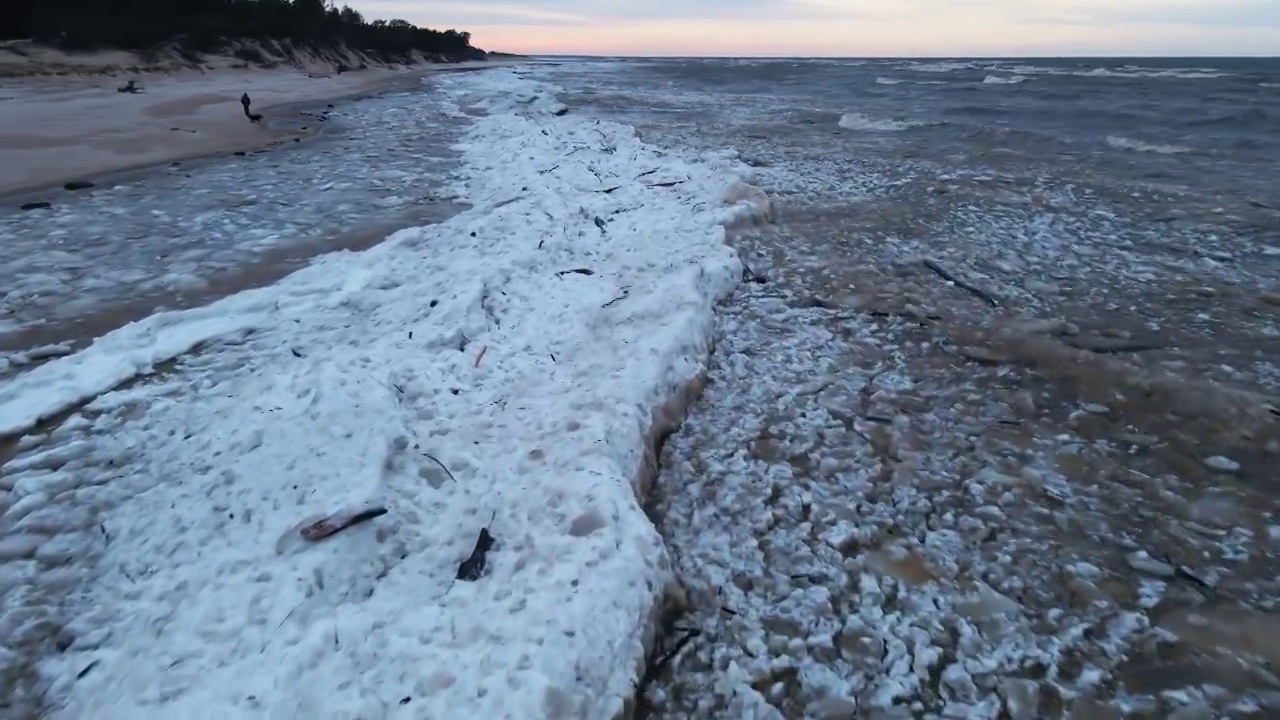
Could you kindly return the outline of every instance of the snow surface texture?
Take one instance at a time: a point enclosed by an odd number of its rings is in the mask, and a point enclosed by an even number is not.
[[[711,153],[687,163],[639,141],[630,126],[560,115],[554,87],[502,70],[441,78],[439,85],[458,113],[479,116],[463,143],[459,191],[474,208],[440,225],[403,231],[368,252],[330,256],[270,287],[124,327],[75,355],[51,361],[18,380],[0,402],[5,432],[31,428],[57,406],[90,397],[200,343],[207,346],[173,371],[98,396],[80,414],[46,434],[28,434],[4,471],[0,544],[4,689],[13,703],[47,683],[46,701],[54,718],[610,718],[633,692],[651,616],[671,577],[661,538],[641,510],[634,487],[651,412],[701,373],[711,338],[714,303],[736,287],[742,266],[723,240],[723,223],[761,208],[721,200],[748,169],[729,154]],[[299,540],[298,529],[331,511],[372,504],[388,514],[313,545]],[[498,539],[479,582],[453,581],[484,526]],[[452,469],[450,479],[427,454]]]

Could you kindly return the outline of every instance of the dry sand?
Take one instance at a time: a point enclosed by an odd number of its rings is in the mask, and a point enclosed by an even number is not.
[[[333,75],[331,67],[251,68],[224,59],[207,62],[199,68],[161,74],[120,72],[119,53],[104,53],[96,59],[77,55],[81,73],[10,78],[0,92],[0,195],[11,195],[105,174],[217,153],[249,150],[307,132],[297,123],[277,122],[289,113],[285,107],[320,103],[375,94],[395,83],[438,71],[490,66],[488,62],[372,68]],[[254,124],[245,119],[240,102],[242,92],[251,95],[253,111],[266,115],[264,123]],[[140,94],[116,92],[130,79],[137,80]]]

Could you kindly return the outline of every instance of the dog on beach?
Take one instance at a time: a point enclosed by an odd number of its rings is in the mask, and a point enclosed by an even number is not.
[[[263,114],[253,113],[246,113],[251,123],[259,123],[263,118]]]

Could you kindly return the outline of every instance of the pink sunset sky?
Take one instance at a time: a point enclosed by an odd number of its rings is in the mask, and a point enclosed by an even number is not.
[[[1280,0],[465,0],[352,0],[352,5],[370,19],[402,18],[420,26],[471,31],[474,44],[485,49],[530,54],[773,56],[882,56],[1175,55],[1280,55]]]

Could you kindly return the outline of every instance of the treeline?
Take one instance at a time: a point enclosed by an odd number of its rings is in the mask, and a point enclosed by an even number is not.
[[[185,51],[216,52],[224,48],[229,39],[288,40],[303,47],[340,42],[350,47],[383,56],[406,56],[413,51],[456,59],[481,57],[485,54],[470,45],[470,33],[419,28],[404,20],[367,20],[356,10],[319,0],[16,0],[16,21],[0,25],[0,35],[8,38],[27,37],[72,50],[106,47],[145,50],[167,42],[178,42]]]

